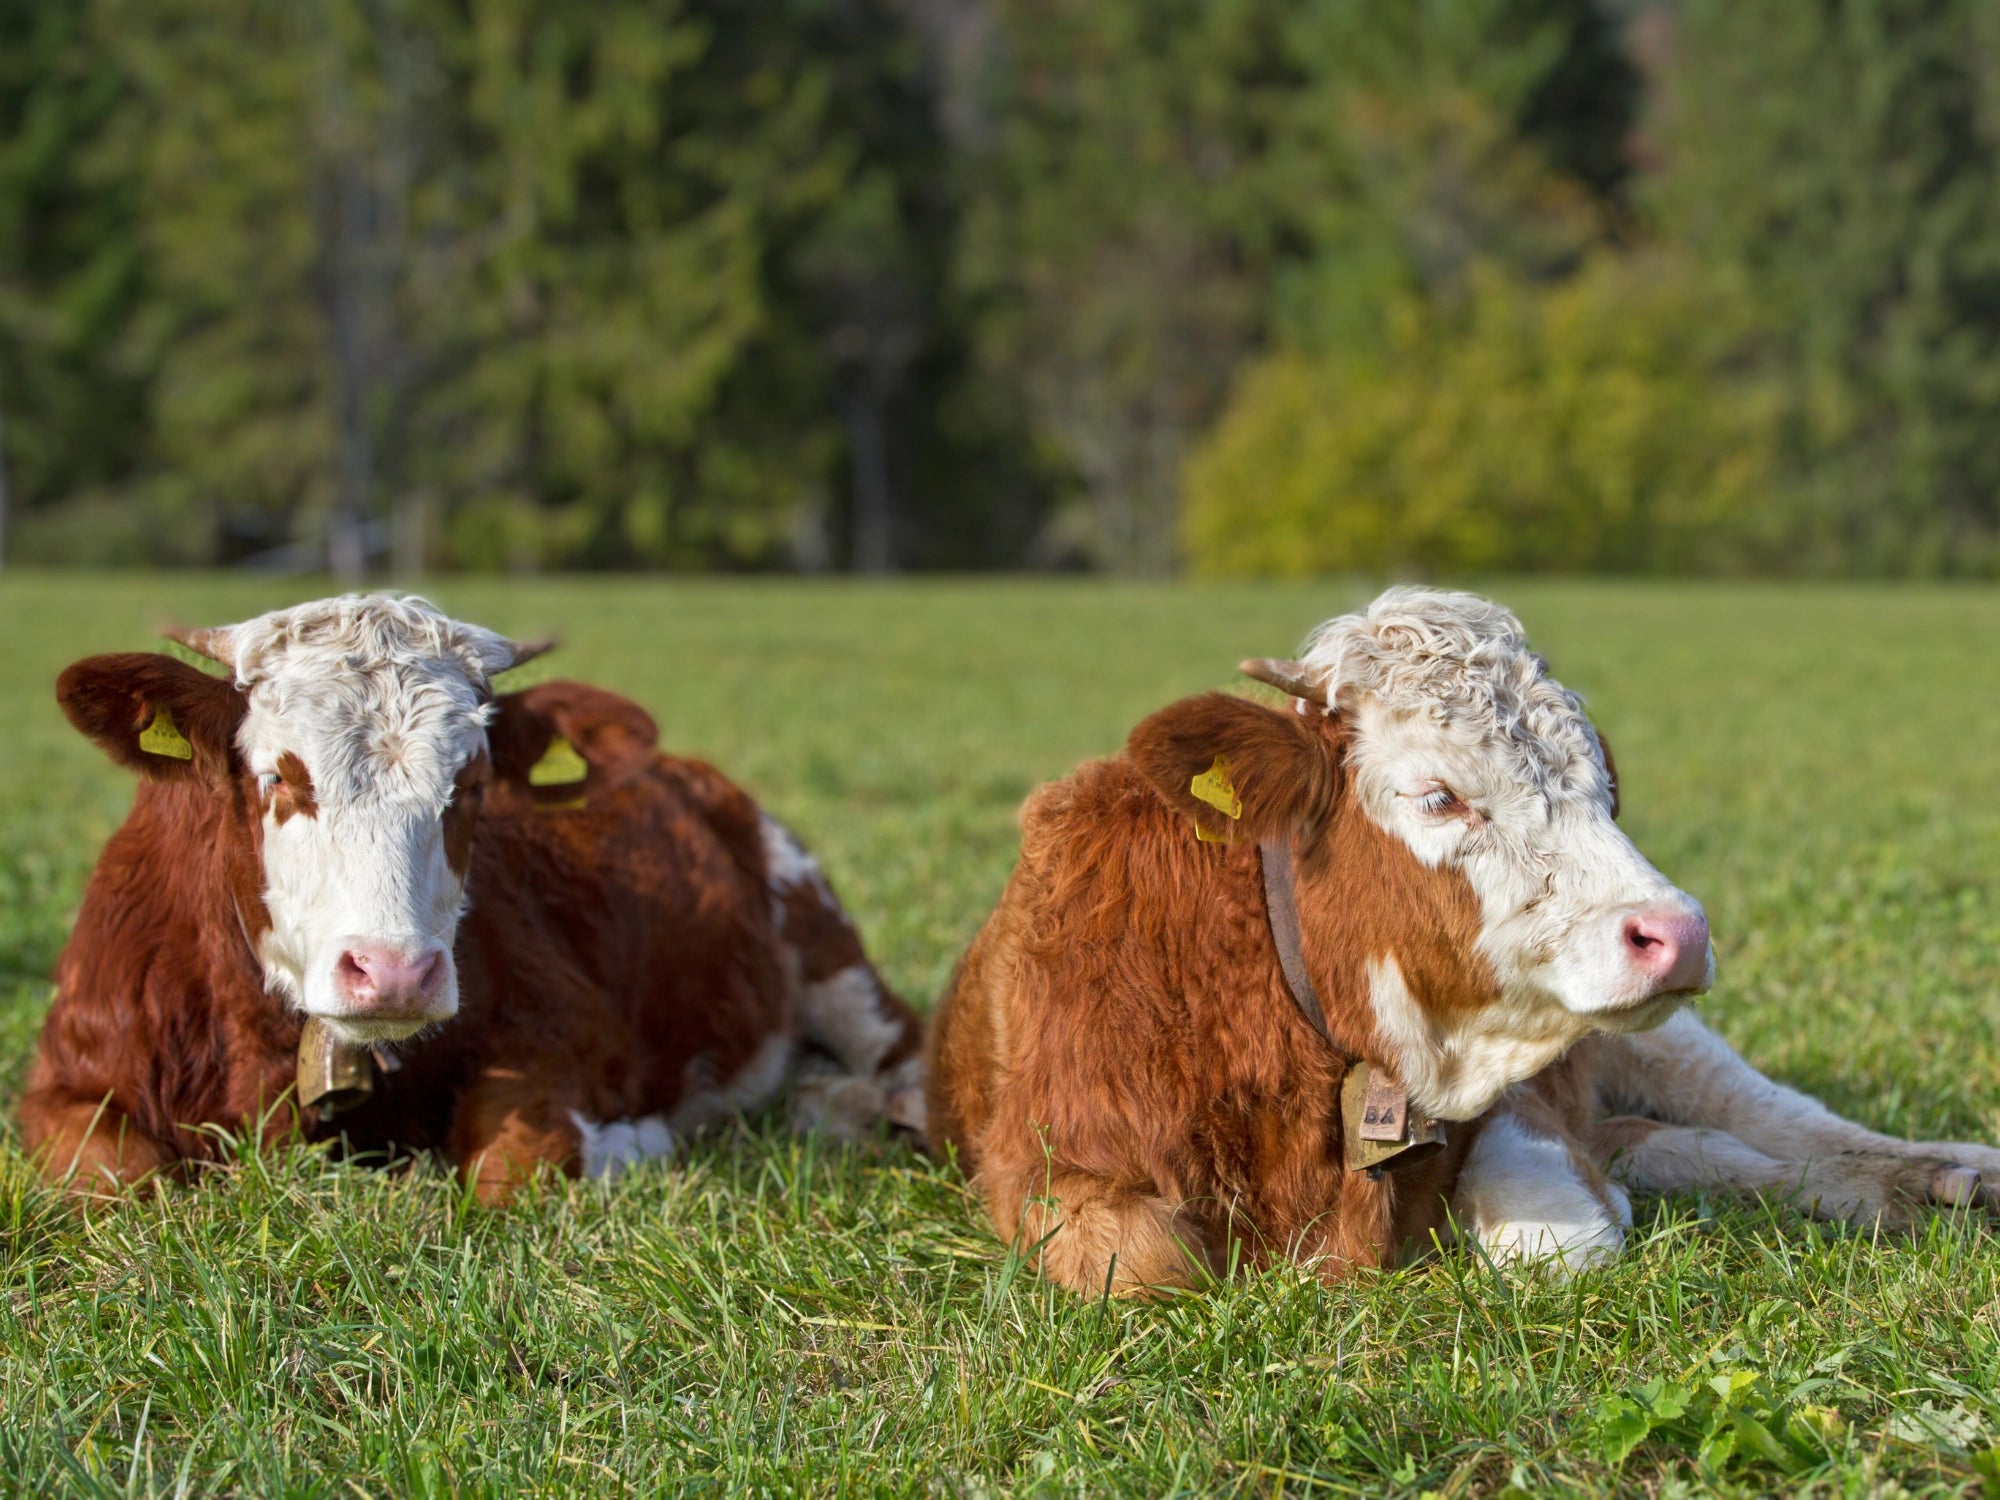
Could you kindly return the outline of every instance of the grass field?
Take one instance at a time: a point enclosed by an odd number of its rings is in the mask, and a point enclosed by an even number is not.
[[[1499,1275],[1470,1254],[1328,1290],[1293,1272],[1242,1278],[1213,1295],[1144,1307],[1074,1302],[1029,1280],[986,1235],[954,1174],[895,1144],[831,1150],[752,1121],[615,1186],[553,1187],[502,1215],[478,1210],[436,1169],[391,1177],[294,1150],[84,1224],[65,1214],[20,1156],[12,1118],[56,958],[97,848],[124,814],[131,786],[60,720],[50,686],[61,665],[93,650],[142,648],[155,621],[219,622],[295,597],[297,589],[237,581],[7,576],[0,590],[0,1152],[0,1492],[31,1494],[1014,1493],[1765,1492],[2000,1493],[2000,1242],[1986,1223],[1942,1216],[1902,1241],[1809,1225],[1778,1210],[1686,1199],[1641,1201],[1632,1249],[1616,1267],[1562,1285]],[[1609,734],[1622,770],[1627,826],[1660,866],[1708,904],[1722,977],[1703,1009],[1758,1065],[1874,1125],[1910,1135],[2000,1135],[2000,593],[1915,588],[1495,584]],[[453,611],[518,634],[558,628],[565,649],[527,672],[593,678],[645,701],[672,746],[712,757],[813,841],[891,978],[927,1006],[1010,869],[1015,805],[1028,788],[1120,743],[1132,722],[1177,694],[1225,682],[1239,655],[1288,651],[1315,620],[1362,601],[1360,586],[1210,588],[990,582],[901,584],[441,582],[434,595]]]

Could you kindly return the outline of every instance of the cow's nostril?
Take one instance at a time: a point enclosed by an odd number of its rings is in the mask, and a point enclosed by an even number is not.
[[[352,991],[372,989],[372,981],[365,957],[349,950],[342,953],[336,967],[336,978],[342,989]]]
[[[445,956],[443,952],[434,950],[427,957],[419,981],[419,991],[425,999],[433,998],[441,986],[445,973]]]
[[[1705,919],[1697,915],[1669,911],[1641,913],[1628,918],[1622,928],[1631,961],[1661,990],[1696,990],[1705,985],[1709,966],[1708,952],[1709,936]]]
[[[1660,944],[1662,939],[1648,931],[1636,922],[1627,925],[1626,933],[1627,939],[1634,947],[1643,951]]]

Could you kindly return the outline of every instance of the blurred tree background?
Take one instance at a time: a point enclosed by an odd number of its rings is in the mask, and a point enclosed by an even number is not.
[[[285,0],[0,0],[0,532],[10,562],[255,565],[409,577],[425,569],[1062,567],[1241,574],[1492,569],[2000,574],[2000,7],[1987,0],[1097,0]]]

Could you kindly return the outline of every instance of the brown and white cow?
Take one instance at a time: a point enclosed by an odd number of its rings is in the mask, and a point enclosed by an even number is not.
[[[1677,1084],[1647,1036],[1713,978],[1703,912],[1649,863],[1615,825],[1615,780],[1604,742],[1504,609],[1468,595],[1399,588],[1314,632],[1301,661],[1245,664],[1292,696],[1285,710],[1218,693],[1176,703],[1136,727],[1125,751],[1038,791],[1022,809],[1022,857],[998,906],[962,961],[932,1030],[929,1114],[933,1142],[956,1148],[1002,1237],[1036,1250],[1043,1275],[1086,1293],[1187,1285],[1231,1262],[1293,1257],[1333,1278],[1467,1230],[1497,1259],[1589,1262],[1622,1244],[1630,1204],[1606,1163],[1645,1186],[1681,1186],[1703,1143],[1606,1112],[1661,1106]],[[1968,1175],[1928,1158],[1898,1170],[1925,1195],[1964,1196]],[[1691,1019],[1654,1036],[1688,1037]]]
[[[61,675],[57,698],[75,726],[142,779],[129,817],[101,854],[68,945],[22,1108],[25,1138],[53,1175],[88,1193],[217,1158],[218,1134],[292,1128],[368,1151],[443,1150],[489,1200],[503,1199],[540,1165],[596,1176],[669,1152],[682,1131],[763,1103],[804,1070],[795,1117],[849,1131],[891,1111],[917,1123],[919,1024],[877,976],[814,859],[714,767],[658,752],[653,721],[627,699],[573,681],[494,695],[491,678],[534,652],[414,599],[349,595],[186,636],[185,643],[230,669],[220,678],[164,654],[121,654],[84,659]],[[374,1092],[337,1117],[289,1096],[308,1019],[351,1061],[376,1049]]]

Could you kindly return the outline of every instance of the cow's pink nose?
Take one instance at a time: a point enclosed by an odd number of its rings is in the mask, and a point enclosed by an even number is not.
[[[336,968],[339,988],[357,1015],[389,1019],[418,1017],[428,1010],[445,980],[447,961],[445,951],[439,946],[417,953],[386,947],[360,947],[343,952]]]
[[[1709,977],[1709,929],[1704,916],[1676,911],[1643,912],[1628,918],[1622,931],[1631,962],[1649,977],[1654,994],[1703,989]]]

